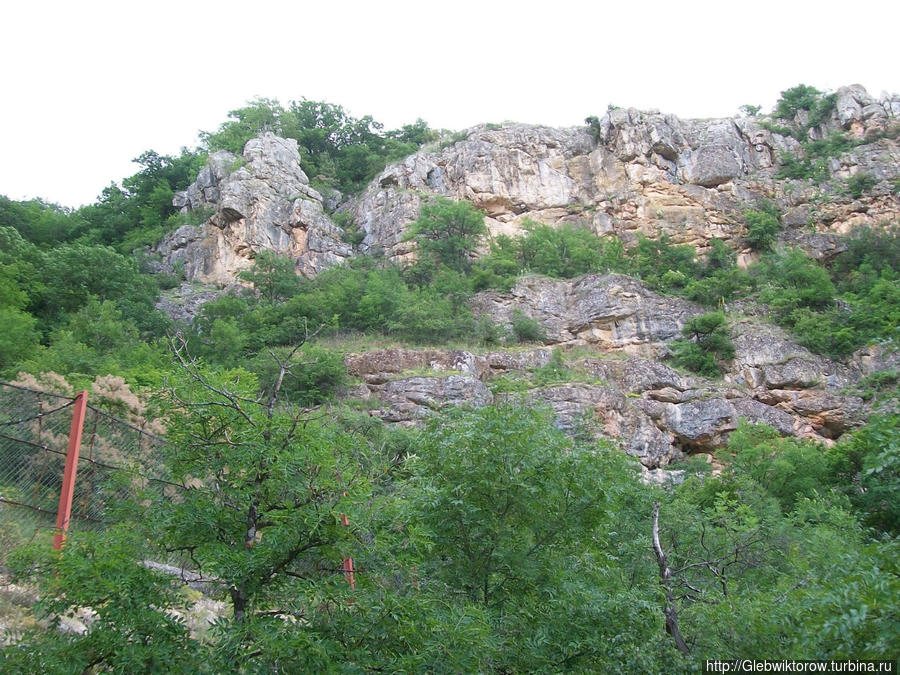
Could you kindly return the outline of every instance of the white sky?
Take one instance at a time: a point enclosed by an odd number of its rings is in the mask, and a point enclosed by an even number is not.
[[[196,144],[198,130],[214,130],[231,111],[256,95],[287,101],[303,97],[340,104],[353,116],[371,115],[391,129],[423,117],[433,128],[461,129],[482,122],[516,121],[564,126],[581,124],[588,114],[602,115],[608,104],[658,109],[685,117],[726,117],[748,102],[770,110],[781,91],[802,82],[824,90],[859,82],[875,95],[899,91],[897,32],[900,2],[884,0],[855,4],[785,0],[666,2],[646,1],[559,0],[536,4],[492,0],[443,2],[389,0],[292,2],[249,0],[128,2],[11,0],[0,9],[3,102],[0,106],[0,193],[15,199],[39,197],[71,207],[93,202],[105,186],[139,170],[130,160],[149,148],[168,155]]]

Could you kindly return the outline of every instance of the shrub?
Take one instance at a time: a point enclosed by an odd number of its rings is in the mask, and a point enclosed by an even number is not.
[[[874,177],[866,173],[860,172],[850,177],[846,183],[846,188],[850,195],[855,198],[859,198],[874,187],[877,181]]]
[[[710,274],[687,285],[684,290],[684,295],[692,300],[707,306],[719,305],[730,300],[753,287],[753,279],[747,272],[734,266],[726,269],[717,269]]]
[[[719,311],[690,318],[681,331],[685,338],[672,343],[673,362],[677,365],[710,377],[715,377],[721,373],[720,361],[728,360],[734,357],[734,347],[727,330],[725,316]]]
[[[511,319],[511,326],[516,339],[521,343],[532,342],[543,343],[546,339],[544,331],[541,325],[534,319],[529,317],[519,310],[514,310]]]
[[[828,167],[823,159],[818,159],[814,161],[808,157],[802,159],[790,153],[782,153],[780,157],[781,161],[781,166],[774,176],[779,179],[790,179],[801,180],[810,179],[818,183],[827,179],[829,175]]]
[[[745,210],[745,219],[747,230],[746,240],[755,250],[764,251],[771,249],[781,225],[774,208],[764,208],[760,210]]]
[[[506,334],[502,326],[493,321],[488,315],[482,315],[475,320],[474,331],[474,335],[478,343],[485,346],[489,346],[498,345],[502,343]]]
[[[768,285],[761,294],[760,300],[768,304],[780,321],[785,321],[794,310],[800,307],[817,308],[825,308],[833,302],[835,288],[826,271],[801,250],[793,250],[789,253],[767,257],[754,270],[755,274],[768,280]]]
[[[277,349],[273,352],[280,360],[289,363],[289,370],[285,375],[279,393],[281,399],[302,406],[314,406],[330,400],[347,379],[347,371],[341,354],[319,347],[310,345],[291,355],[292,350],[285,348]],[[267,352],[263,352],[252,362],[251,369],[258,374],[260,387],[264,395],[268,397],[274,389],[279,371],[279,363]]]
[[[554,383],[566,381],[571,381],[572,377],[571,370],[566,366],[560,348],[554,348],[551,353],[551,358],[547,364],[538,368],[534,372],[534,383],[538,386],[545,386]]]
[[[773,114],[776,118],[785,119],[793,119],[800,110],[805,110],[809,111],[813,110],[816,106],[822,93],[815,88],[804,84],[800,84],[796,86],[781,92],[781,96],[776,105]]]
[[[446,198],[438,197],[432,203],[424,205],[421,209],[419,217],[411,227],[411,234],[418,242],[421,255],[431,257],[437,262],[457,271],[468,271],[470,267],[470,258],[479,244],[480,238],[487,233],[483,214],[470,202],[464,200],[454,201]]]

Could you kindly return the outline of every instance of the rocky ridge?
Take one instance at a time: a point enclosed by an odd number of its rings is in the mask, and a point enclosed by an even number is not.
[[[310,276],[353,255],[352,247],[341,241],[342,232],[324,212],[322,195],[312,188],[300,165],[300,157],[296,141],[266,133],[247,143],[240,158],[225,150],[213,153],[193,184],[185,191],[176,194],[173,203],[184,212],[210,213],[208,219],[201,225],[185,225],[166,236],[155,249],[162,259],[161,270],[171,273],[179,268],[186,280],[210,284],[227,285],[235,282],[238,274],[251,266],[256,253],[261,250],[271,250],[295,259],[298,273]]]
[[[677,334],[684,319],[702,310],[685,301],[657,296],[632,279],[615,275],[595,275],[572,281],[525,278],[509,294],[481,293],[475,303],[490,310],[500,323],[516,308],[537,321],[548,334],[547,343],[569,355],[577,348],[588,356],[566,356],[569,373],[558,382],[542,385],[531,377],[551,362],[552,348],[489,351],[388,349],[349,355],[345,360],[349,373],[361,381],[345,395],[369,401],[370,413],[390,423],[414,424],[447,405],[481,406],[503,401],[524,405],[547,405],[553,410],[558,426],[566,431],[610,438],[647,468],[655,469],[694,453],[710,453],[726,444],[739,419],[768,424],[782,433],[826,443],[864,422],[870,410],[851,388],[863,375],[897,366],[898,354],[874,346],[861,350],[845,364],[812,353],[792,341],[783,330],[754,319],[741,320],[731,327],[736,353],[721,382],[682,373],[655,360],[667,355],[667,341]],[[579,291],[584,295],[577,312],[566,308],[567,299]],[[511,392],[498,385],[503,377],[517,379],[522,386]],[[667,314],[658,303],[665,301],[674,305]],[[618,330],[598,329],[618,324]]]
[[[490,236],[521,234],[526,219],[554,226],[569,223],[634,244],[638,235],[656,238],[666,234],[674,243],[694,245],[702,253],[714,237],[740,251],[744,262],[753,256],[744,241],[743,212],[762,199],[773,199],[784,214],[784,242],[802,247],[816,258],[837,254],[836,236],[863,224],[873,224],[900,216],[900,200],[889,182],[900,178],[900,145],[878,135],[900,122],[900,96],[875,99],[857,84],[837,90],[832,115],[810,133],[816,139],[840,129],[862,143],[828,162],[834,186],[775,179],[780,155],[799,151],[799,141],[768,129],[765,118],[749,117],[687,121],[661,112],[614,108],[588,126],[564,129],[516,124],[483,125],[464,132],[464,137],[446,146],[422,150],[384,169],[358,197],[327,206],[344,214],[364,237],[356,250],[342,240],[344,233],[326,214],[322,195],[312,188],[301,167],[296,142],[267,133],[248,142],[240,158],[224,150],[213,154],[193,185],[175,196],[174,205],[186,213],[210,214],[202,225],[185,225],[169,235],[156,247],[164,272],[180,269],[186,280],[226,285],[251,264],[256,252],[266,248],[295,258],[299,272],[309,277],[358,253],[380,253],[399,263],[415,256],[415,244],[406,236],[423,203],[436,196],[469,200],[484,212]],[[876,185],[861,199],[840,190],[839,182],[861,172],[873,177]],[[803,124],[805,111],[799,111],[796,123]]]
[[[857,85],[837,90],[832,116],[811,132],[816,139],[842,129],[861,143],[830,161],[831,184],[776,179],[781,154],[798,152],[799,141],[766,128],[761,119],[686,120],[652,111],[613,109],[589,126],[567,129],[507,124],[478,126],[450,145],[422,150],[385,169],[359,196],[336,206],[365,237],[356,250],[346,243],[301,167],[296,142],[267,134],[248,142],[240,158],[226,152],[214,153],[194,184],[174,198],[185,213],[209,214],[204,224],[179,228],[156,247],[165,271],[181,270],[188,282],[170,297],[170,314],[186,319],[216,292],[209,286],[194,294],[195,284],[230,285],[264,248],[293,257],[299,273],[309,276],[355,255],[379,253],[400,264],[416,254],[407,232],[423,203],[436,196],[470,200],[483,211],[491,236],[521,234],[527,219],[558,226],[568,223],[633,244],[639,235],[692,245],[702,252],[713,238],[724,240],[748,262],[754,254],[745,246],[744,211],[762,199],[773,199],[784,214],[782,240],[823,259],[840,252],[839,236],[855,227],[900,218],[900,200],[891,182],[900,179],[900,146],[881,133],[900,122],[900,97],[875,99]],[[347,356],[348,370],[361,382],[346,395],[369,400],[373,414],[390,423],[413,424],[446,405],[481,406],[504,400],[551,406],[562,429],[612,438],[651,471],[694,452],[709,452],[723,445],[740,418],[767,423],[783,433],[828,442],[866,420],[867,404],[848,392],[863,375],[898,366],[898,357],[877,347],[863,349],[843,364],[808,352],[778,328],[749,317],[730,324],[737,355],[721,382],[685,375],[660,363],[687,319],[705,310],[687,300],[659,295],[631,277],[609,274],[564,281],[526,276],[508,292],[482,292],[473,299],[473,311],[507,326],[519,312],[540,324],[547,346],[588,349],[592,355],[570,363],[576,375],[571,381],[540,384],[528,378],[551,361],[550,348],[523,351],[391,350]],[[876,182],[862,199],[839,189],[842,180],[863,172]],[[526,382],[513,393],[497,385],[503,375]]]
[[[834,255],[832,234],[844,233],[858,225],[875,223],[900,216],[900,203],[887,181],[900,177],[900,146],[877,135],[900,120],[900,96],[875,100],[860,85],[839,88],[831,117],[811,132],[817,139],[842,129],[863,143],[829,162],[834,180],[840,181],[861,172],[876,178],[877,184],[865,199],[855,199],[834,189],[824,190],[806,181],[785,181],[774,178],[781,154],[798,152],[798,140],[766,129],[763,118],[687,120],[653,111],[613,108],[590,127],[564,129],[519,125],[487,125],[470,130],[464,139],[438,150],[423,150],[384,170],[347,209],[365,236],[360,248],[363,253],[382,251],[393,260],[406,260],[414,254],[414,245],[405,236],[409,224],[417,218],[421,204],[435,195],[471,201],[486,214],[486,223],[492,236],[521,233],[526,218],[553,226],[572,223],[602,235],[613,234],[630,244],[640,234],[654,239],[666,233],[674,243],[692,244],[702,251],[712,238],[722,239],[749,258],[744,242],[743,211],[763,198],[774,200],[785,214],[785,239],[803,247],[816,257]]]
[[[661,468],[692,453],[710,453],[726,444],[739,419],[768,424],[783,434],[825,441],[863,423],[867,410],[860,399],[841,390],[821,386],[772,392],[762,387],[753,388],[736,380],[719,382],[682,374],[656,361],[635,357],[594,357],[571,360],[572,380],[540,386],[528,377],[551,360],[551,349],[480,353],[458,350],[418,350],[388,349],[347,356],[347,370],[361,382],[347,391],[346,396],[367,400],[371,414],[389,423],[414,424],[446,406],[466,405],[477,407],[503,402],[521,405],[544,405],[552,408],[558,427],[569,432],[609,438],[649,469]],[[508,392],[497,386],[499,374],[521,377],[522,391]]]

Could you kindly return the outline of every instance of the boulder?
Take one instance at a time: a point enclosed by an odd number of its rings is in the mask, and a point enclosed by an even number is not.
[[[837,390],[847,386],[856,378],[850,367],[820,355],[814,354],[791,339],[786,332],[775,326],[758,321],[739,321],[731,327],[732,337],[735,348],[735,356],[732,361],[730,371],[735,379],[754,389],[803,389],[816,386]]]

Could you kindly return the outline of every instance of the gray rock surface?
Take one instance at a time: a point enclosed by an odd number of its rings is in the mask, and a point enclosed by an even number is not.
[[[574,383],[565,385],[537,388],[525,394],[505,394],[497,399],[521,405],[546,405],[552,409],[558,428],[570,433],[591,434],[610,439],[630,455],[638,459],[642,465],[652,468],[665,465],[683,456],[653,421],[620,392],[613,389],[586,384]]]
[[[239,273],[251,266],[255,254],[261,250],[271,250],[297,259],[297,271],[310,277],[327,267],[341,262],[353,254],[351,247],[341,240],[342,231],[324,213],[322,196],[309,185],[309,181],[302,169],[296,141],[266,133],[247,142],[241,159],[225,151],[213,154],[195,182],[186,191],[176,194],[172,204],[186,212],[208,209],[211,214],[207,222],[199,226],[184,226],[167,236],[155,249],[162,257],[164,271],[182,267],[186,280],[223,285],[234,283]]]
[[[386,349],[351,355],[345,359],[349,372],[365,383],[347,393],[377,402],[372,414],[392,423],[411,424],[446,405],[489,405],[492,401],[531,406],[538,405],[551,407],[558,427],[569,433],[609,439],[649,469],[666,466],[690,453],[710,453],[725,445],[741,419],[769,425],[783,434],[827,442],[863,423],[869,410],[861,399],[846,392],[845,383],[854,382],[866,371],[861,365],[847,366],[811,354],[793,343],[778,328],[746,320],[736,328],[736,341],[742,343],[731,374],[721,381],[683,374],[655,360],[606,354],[595,344],[596,357],[564,358],[573,380],[565,384],[539,385],[530,376],[551,361],[550,349],[498,350],[479,354],[464,350]],[[870,348],[859,352],[852,362],[878,369],[900,358],[884,349]],[[498,376],[521,378],[526,390],[492,395],[488,386]],[[757,374],[747,379],[748,369]]]
[[[488,367],[484,360],[465,350],[446,350],[434,349],[418,350],[393,348],[348,355],[344,360],[350,375],[360,377],[368,384],[379,385],[389,381],[398,374],[416,370],[439,371],[452,371],[481,378]]]
[[[423,417],[446,406],[470,405],[476,407],[488,405],[493,402],[493,394],[480,380],[470,376],[452,375],[444,377],[422,376],[397,379],[386,383],[374,394],[387,407],[375,413],[387,422],[409,422]]]
[[[201,310],[206,303],[214,301],[223,295],[223,290],[218,287],[184,282],[177,288],[162,292],[156,306],[166,314],[172,321],[189,323]]]
[[[757,321],[743,321],[732,326],[732,337],[736,352],[730,369],[734,379],[754,389],[799,389],[820,386],[830,390],[839,390],[857,378],[851,367],[813,353],[797,344],[780,328]]]
[[[677,298],[660,296],[633,278],[615,274],[603,275],[590,275],[574,280],[556,280],[539,277],[521,278],[509,293],[487,292],[478,294],[472,302],[475,314],[485,314],[497,323],[510,325],[515,312],[519,311],[538,322],[545,332],[549,343],[572,343],[593,344],[610,351],[621,351],[648,356],[657,356],[666,352],[665,342],[679,336],[686,319],[703,311],[698,305]]]

